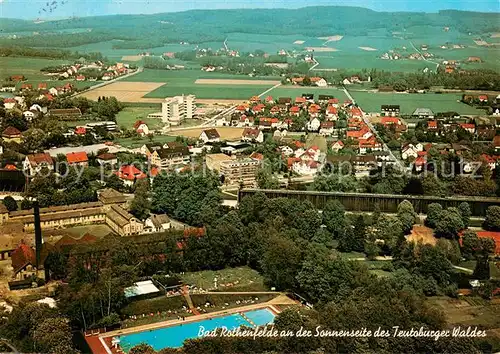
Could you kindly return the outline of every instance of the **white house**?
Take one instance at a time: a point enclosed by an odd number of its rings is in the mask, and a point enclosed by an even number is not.
[[[352,84],[347,78],[343,80],[342,83],[344,85],[351,85]]]
[[[31,122],[38,114],[38,113],[35,114],[36,110],[35,112],[30,110],[23,112],[23,116],[29,121]]]
[[[321,87],[327,87],[327,81],[323,78],[319,78],[321,79],[317,80],[314,82],[316,86]]]
[[[16,106],[17,102],[14,98],[8,98],[4,99],[4,105],[5,109],[9,109],[8,110],[12,109]]]
[[[288,156],[292,155],[294,152],[292,148],[288,146],[284,145],[285,146],[280,146],[279,149],[282,153],[283,155]]]
[[[315,175],[318,171],[319,163],[316,161],[311,161],[298,161],[292,164],[292,170],[296,173],[300,175]]]
[[[419,143],[415,145],[411,144],[408,144],[402,147],[401,154],[402,160],[406,160],[411,157],[413,158],[417,158],[418,154],[419,151],[423,151],[423,145]]]
[[[264,135],[262,131],[257,128],[245,128],[242,135],[242,141],[251,142],[255,142],[262,143],[264,140]]]
[[[327,122],[321,122],[320,126],[320,130],[319,133],[324,136],[328,136],[333,134],[334,128],[334,122],[330,121],[325,121]]]
[[[332,150],[336,152],[337,152],[344,148],[344,143],[340,140],[336,141],[332,144]]]
[[[338,111],[336,107],[332,106],[328,106],[326,112],[326,116],[328,120],[334,120],[334,121],[338,120]]]
[[[213,129],[207,129],[202,131],[199,138],[203,143],[212,142],[219,142],[220,140],[220,136],[217,130],[212,128]]]
[[[314,117],[310,119],[307,124],[307,129],[310,131],[318,131],[318,128],[319,130],[321,124],[320,120],[316,117]]]
[[[144,136],[149,135],[150,131],[148,126],[144,121],[140,120],[135,122],[134,127],[135,131],[141,136]]]
[[[166,231],[171,228],[171,224],[170,220],[166,214],[161,214],[159,215],[153,215],[146,219],[145,224],[145,230],[149,231],[150,232],[162,232]]]

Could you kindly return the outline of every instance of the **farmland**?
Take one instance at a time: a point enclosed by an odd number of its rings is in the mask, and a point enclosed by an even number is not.
[[[409,115],[413,113],[416,108],[429,108],[435,113],[439,112],[454,111],[466,115],[478,115],[483,112],[458,101],[462,96],[458,94],[432,94],[434,93],[420,94],[392,93],[387,93],[360,91],[350,91],[351,95],[363,110],[367,112],[380,112],[380,106],[383,104],[395,104],[400,105],[402,115]]]
[[[130,81],[148,83],[164,83],[142,96],[148,99],[162,99],[166,97],[184,94],[193,94],[200,99],[228,99],[245,100],[254,95],[258,95],[276,84],[276,77],[257,77],[253,78],[244,76],[221,73],[206,73],[200,70],[180,70],[176,71],[147,69],[142,72],[129,78],[124,79],[122,82]],[[227,83],[223,82],[227,79]]]
[[[61,86],[68,82],[80,89],[82,89],[96,84],[96,82],[89,82],[87,81],[79,82],[72,80],[54,80],[49,76],[46,75],[39,70],[45,67],[71,63],[71,61],[46,59],[36,58],[0,57],[0,82],[13,75],[23,75],[28,79],[22,83],[32,84],[34,87],[40,83],[45,82],[50,86]],[[18,86],[22,85],[18,82]]]
[[[163,85],[162,83],[154,82],[134,82],[121,80],[92,90],[87,91],[81,94],[81,96],[91,100],[97,100],[100,96],[115,97],[122,102],[146,102],[149,100],[143,100],[142,97],[149,92]],[[158,101],[153,103],[159,103]]]

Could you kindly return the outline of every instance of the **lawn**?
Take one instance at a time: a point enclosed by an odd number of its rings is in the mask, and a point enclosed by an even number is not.
[[[412,114],[416,108],[430,108],[434,113],[450,111],[455,111],[463,115],[479,115],[482,111],[469,106],[463,103],[456,101],[461,98],[461,94],[437,94],[433,93],[421,94],[366,92],[367,91],[356,91],[350,90],[351,95],[362,109],[367,112],[380,112],[380,108],[382,104],[396,104],[401,106],[401,114],[406,115]]]
[[[492,261],[488,264],[490,264],[490,276],[495,279],[500,279],[500,268],[495,265],[495,262]],[[460,263],[459,266],[465,268],[469,269],[473,271],[474,270],[476,265],[476,261],[474,260],[468,260],[470,261],[465,261]]]
[[[307,135],[306,146],[308,148],[312,146],[316,146],[319,147],[320,151],[324,153],[328,152],[327,151],[327,142],[325,137],[314,133],[312,133]]]
[[[126,148],[138,148],[147,143],[165,143],[177,140],[175,136],[160,135],[156,135],[158,136],[154,136],[152,140],[147,137],[141,138],[120,138],[113,141],[117,144],[122,146]]]
[[[293,98],[302,96],[302,94],[314,94],[314,99],[317,100],[320,94],[325,95],[331,95],[338,99],[342,102],[348,99],[344,92],[342,90],[334,88],[305,87],[297,86],[282,86],[275,88],[265,95],[271,95],[276,99],[280,97],[289,97]]]
[[[137,120],[141,120],[145,122],[149,127],[149,128],[154,130],[161,129],[164,125],[160,119],[156,118],[147,118],[147,114],[155,113],[161,111],[161,109],[152,107],[137,107],[127,106],[121,111],[117,114],[116,118],[116,122],[119,127],[124,127],[128,129],[131,129]]]
[[[91,234],[97,237],[103,237],[113,232],[107,225],[101,224],[97,224],[99,225],[93,225],[79,226],[65,229],[65,231],[70,232],[73,236],[77,237],[81,237],[87,233]]]
[[[217,271],[211,271],[189,272],[182,275],[181,278],[184,283],[198,287],[207,290],[232,291],[266,291],[268,290],[263,283],[263,278],[258,272],[248,267],[239,267],[237,268],[228,268]],[[217,289],[215,286],[215,278],[217,278]]]

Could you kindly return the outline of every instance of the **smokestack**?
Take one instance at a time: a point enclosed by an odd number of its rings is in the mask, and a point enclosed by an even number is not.
[[[33,203],[34,211],[34,219],[35,239],[36,261],[36,265],[37,271],[40,267],[42,243],[43,243],[41,228],[40,213],[39,205],[37,200],[36,199]]]

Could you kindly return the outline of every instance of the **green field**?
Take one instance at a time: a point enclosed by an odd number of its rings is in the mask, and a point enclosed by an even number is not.
[[[149,114],[158,112],[162,109],[146,107],[136,107],[128,106],[118,113],[116,117],[116,122],[119,127],[124,127],[127,129],[131,129],[137,120],[141,120],[145,122],[149,127],[149,128],[154,130],[159,129],[164,125],[160,119],[154,118],[147,118],[148,113]]]
[[[166,84],[153,91],[148,93],[143,97],[150,98],[164,98],[170,96],[185,94],[194,94],[197,98],[204,99],[240,99],[244,100],[261,93],[273,86],[273,84],[265,85],[247,85],[219,84],[215,85],[211,84],[195,84],[196,79],[224,79],[247,80],[280,80],[276,77],[252,77],[222,73],[207,73],[200,70],[160,70],[146,69],[142,72],[129,78],[125,78],[124,81],[141,82],[165,82]]]
[[[72,61],[45,59],[37,58],[15,57],[0,57],[0,82],[13,75],[24,75],[27,79],[24,83],[32,84],[36,88],[38,84],[43,82],[47,83],[49,89],[51,87],[61,86],[66,83],[70,83],[80,89],[86,88],[99,83],[100,82],[90,82],[86,81],[82,82],[78,82],[74,80],[54,80],[39,70],[45,67],[72,63]],[[21,83],[18,83],[17,86],[20,87]]]
[[[413,113],[416,108],[429,108],[435,113],[439,112],[454,111],[464,115],[478,115],[484,112],[457,101],[461,98],[461,94],[437,94],[433,93],[421,94],[391,93],[383,93],[377,92],[375,93],[363,91],[349,91],[360,107],[366,112],[380,112],[381,105],[386,104],[395,104],[400,105],[402,115],[409,115]]]
[[[280,97],[290,97],[295,100],[295,97],[299,97],[303,94],[314,94],[314,98],[317,100],[320,94],[328,95],[332,95],[337,98],[342,102],[348,99],[344,92],[342,90],[334,88],[305,87],[293,86],[280,86],[270,91],[266,96],[269,95],[276,99]]]
[[[236,268],[228,268],[217,271],[210,271],[190,272],[186,273],[181,276],[183,282],[190,285],[193,285],[206,290],[210,289],[214,290],[223,291],[227,288],[227,291],[250,291],[249,288],[252,287],[252,291],[264,291],[269,290],[264,286],[262,276],[256,271],[248,267],[240,267]],[[215,288],[214,278],[217,278],[217,288]]]

